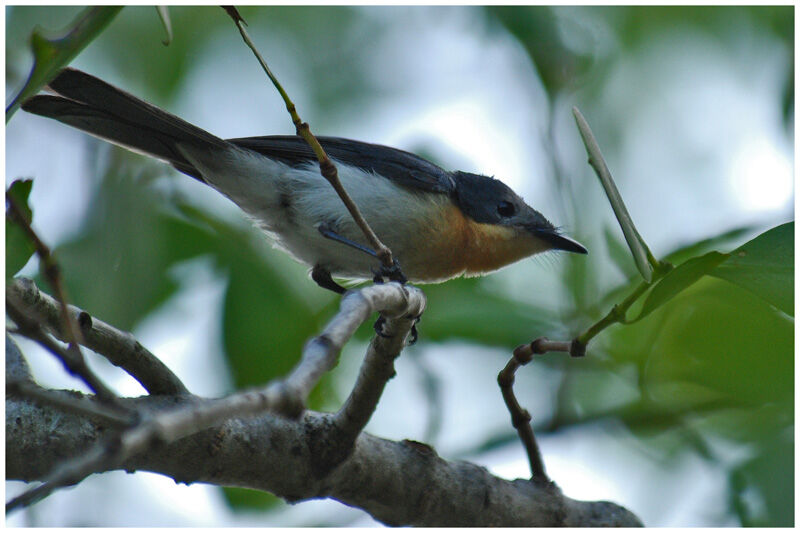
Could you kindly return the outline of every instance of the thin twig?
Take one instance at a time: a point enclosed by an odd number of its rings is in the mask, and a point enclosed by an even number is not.
[[[654,257],[636,228],[610,173],[599,146],[587,122],[577,107],[573,107],[573,113],[581,136],[589,156],[589,163],[595,171],[603,187],[622,230],[627,243],[630,249],[637,267],[645,281],[649,283],[653,280],[653,270],[658,267],[658,262]]]
[[[48,246],[43,242],[31,226],[31,222],[17,203],[13,195],[6,194],[6,201],[9,209],[9,213],[24,231],[34,246],[44,267],[44,273],[50,282],[57,298],[61,305],[61,319],[63,323],[63,328],[69,344],[76,346],[82,342],[79,330],[67,311],[67,300],[60,272],[60,268]]]
[[[85,346],[102,355],[113,364],[121,368],[133,377],[151,394],[188,394],[188,390],[181,381],[163,362],[141,345],[132,334],[117,329],[93,317],[79,308],[69,305],[68,310],[70,316],[79,326]],[[25,278],[17,278],[6,286],[6,298],[12,298],[16,305],[23,309],[27,316],[31,316],[46,327],[59,339],[66,340],[62,327],[59,304],[50,296],[40,290],[33,281]]]
[[[58,357],[70,372],[82,378],[101,400],[109,404],[117,405],[117,396],[100,381],[89,368],[79,345],[84,340],[76,323],[69,314],[66,293],[58,264],[49,248],[32,228],[31,222],[19,205],[13,195],[6,193],[6,201],[9,215],[23,230],[33,244],[44,268],[44,272],[56,293],[60,306],[60,313],[64,335],[68,344],[66,351],[57,346],[41,329],[36,322],[19,309],[15,309],[15,321],[25,335],[30,335]]]
[[[620,303],[613,306],[611,310],[601,319],[575,339],[585,345],[595,336],[609,326],[616,323],[625,323],[628,309],[638,300],[640,296],[646,292],[651,285],[646,282],[641,282],[633,292]],[[659,279],[659,272],[656,271],[656,280]]]
[[[361,230],[379,260],[386,269],[396,268],[391,251],[378,237],[371,228],[360,212],[358,208],[344,188],[338,176],[337,168],[328,157],[320,143],[311,132],[308,123],[302,121],[297,111],[296,107],[251,40],[245,28],[246,23],[234,6],[224,6],[223,8],[234,21],[244,41],[254,54],[265,72],[281,96],[296,128],[297,135],[301,136],[309,145],[318,159],[322,176],[332,185],[354,220]]]
[[[334,418],[336,424],[342,432],[344,438],[355,439],[364,428],[375,410],[385,387],[389,380],[395,375],[394,362],[406,344],[406,340],[418,316],[424,311],[425,300],[420,297],[417,301],[417,307],[407,314],[396,318],[388,318],[383,326],[383,336],[375,336],[370,344],[355,384],[349,396]]]
[[[531,361],[533,356],[553,351],[567,352],[574,355],[580,352],[584,347],[576,345],[577,341],[554,341],[541,337],[528,344],[517,347],[514,351],[512,357],[498,376],[497,380],[504,400],[511,416],[512,423],[525,447],[531,470],[531,479],[536,482],[549,483],[550,480],[545,471],[544,463],[532,428],[530,413],[520,405],[513,391],[516,371]]]
[[[104,404],[92,401],[89,397],[70,391],[56,391],[43,388],[32,382],[22,381],[6,381],[6,394],[14,394],[29,398],[40,404],[52,405],[62,411],[88,417],[112,427],[120,428],[130,426],[135,417],[127,415],[121,415],[118,411],[108,408]]]
[[[83,357],[77,357],[74,350],[64,349],[42,330],[38,322],[28,317],[23,310],[18,308],[15,303],[7,298],[6,303],[6,311],[19,328],[19,333],[39,343],[59,359],[70,374],[79,378],[104,402],[110,405],[119,406],[118,399],[114,393],[93,373],[86,363]]]
[[[512,426],[516,429],[528,456],[532,480],[544,482],[548,482],[549,478],[546,473],[543,460],[530,423],[531,419],[531,414],[518,403],[513,391],[516,369],[530,361],[530,356],[526,361],[522,354],[518,355],[519,349],[516,349],[512,357],[498,376],[497,380],[504,400],[511,416]]]

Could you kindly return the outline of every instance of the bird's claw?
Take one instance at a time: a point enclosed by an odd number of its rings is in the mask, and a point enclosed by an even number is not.
[[[380,316],[373,325],[373,329],[378,336],[385,338],[390,338],[393,336],[383,333],[383,325],[385,324],[386,320],[384,316]],[[413,323],[410,332],[410,340],[408,341],[408,345],[412,345],[416,343],[418,339],[418,331],[416,325],[421,319],[421,315],[414,317],[408,317],[413,319]]]
[[[392,336],[383,333],[383,326],[386,321],[385,317],[381,315],[376,321],[373,325],[373,329],[378,336],[385,338],[391,338]]]
[[[415,321],[413,322],[410,333],[411,335],[410,339],[408,343],[409,345],[413,345],[417,342],[418,338],[418,331],[416,325],[420,322],[422,314],[412,318]]]
[[[399,262],[395,259],[393,259],[393,263],[391,267],[388,267],[382,264],[379,268],[371,270],[374,273],[373,282],[379,284],[384,283],[384,279],[388,279],[390,281],[396,281],[402,284],[406,284],[408,280],[402,271]]]

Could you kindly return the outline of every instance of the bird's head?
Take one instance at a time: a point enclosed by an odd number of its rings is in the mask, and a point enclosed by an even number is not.
[[[496,179],[464,172],[455,172],[451,175],[455,184],[453,199],[464,215],[470,220],[477,248],[473,253],[478,256],[475,264],[470,270],[477,273],[496,269],[527,256],[547,250],[562,250],[586,255],[587,250],[579,243],[565,236],[540,213],[530,206],[508,186]],[[484,255],[488,256],[485,260],[480,257]]]

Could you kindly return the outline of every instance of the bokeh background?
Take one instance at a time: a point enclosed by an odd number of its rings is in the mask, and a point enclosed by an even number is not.
[[[420,325],[421,342],[406,351],[367,431],[382,437],[430,442],[444,458],[472,460],[507,478],[528,477],[527,463],[494,380],[515,346],[537,337],[570,338],[601,317],[636,282],[637,274],[606,199],[589,166],[570,112],[577,105],[593,128],[635,223],[657,257],[680,261],[709,249],[728,251],[769,228],[794,218],[794,7],[243,7],[250,34],[316,134],[350,137],[414,151],[445,167],[492,175],[506,182],[542,213],[589,248],[590,256],[550,255],[521,262],[491,276],[426,287],[429,307]],[[718,279],[707,278],[636,325],[612,327],[593,341],[584,360],[549,354],[520,371],[515,391],[534,417],[548,472],[571,498],[613,500],[632,509],[650,526],[792,525],[794,521],[794,321],[747,292]],[[303,344],[335,311],[337,298],[309,282],[307,270],[271,247],[230,202],[166,166],[97,141],[58,123],[18,112],[6,127],[6,181],[33,176],[34,226],[57,251],[73,303],[134,334],[168,364],[196,394],[222,395],[287,372]],[[215,7],[171,7],[174,42],[164,47],[164,31],[154,8],[126,7],[73,64],[223,137],[294,133],[283,104],[223,11]],[[328,500],[289,505],[267,494],[199,485],[184,487],[153,473],[97,475],[5,520],[8,525],[72,526],[375,525],[367,514]],[[6,7],[6,101],[23,85],[32,63],[27,39],[35,25],[56,31],[70,24],[80,7]],[[339,366],[314,393],[314,408],[335,409],[349,390],[371,332],[368,324],[345,350]],[[22,342],[40,384],[80,389],[49,356]],[[90,363],[123,395],[144,393],[133,380],[95,356]],[[22,482],[6,482],[7,498],[25,489]],[[39,269],[34,258],[22,272],[35,277]]]

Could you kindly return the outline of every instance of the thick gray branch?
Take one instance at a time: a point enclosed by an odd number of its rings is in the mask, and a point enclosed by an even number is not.
[[[535,485],[527,480],[506,481],[495,477],[482,468],[465,462],[450,462],[438,457],[433,449],[412,441],[392,442],[361,433],[350,456],[331,469],[322,451],[338,437],[332,416],[309,412],[296,421],[270,415],[246,419],[234,419],[167,445],[154,443],[145,451],[127,460],[121,468],[159,472],[181,482],[201,482],[266,490],[291,501],[328,497],[365,510],[378,520],[391,525],[448,526],[633,526],[642,525],[632,513],[610,502],[581,502],[564,497],[554,485]],[[42,479],[66,459],[77,456],[109,434],[110,430],[81,417],[19,398],[7,397],[6,402],[6,465],[8,478],[30,481]],[[125,400],[129,407],[154,414],[188,401],[185,397],[152,396]]]

